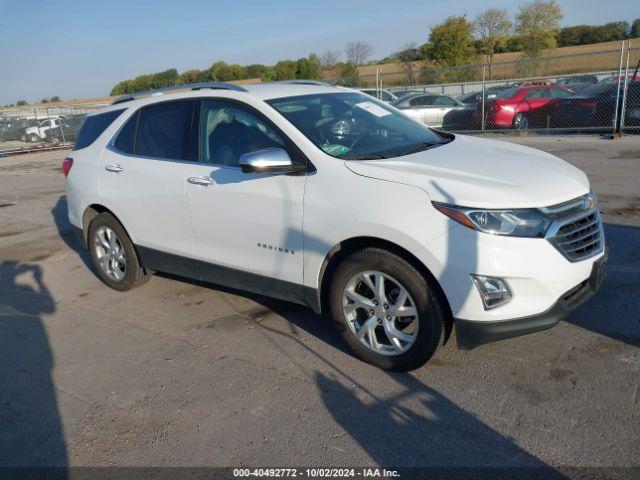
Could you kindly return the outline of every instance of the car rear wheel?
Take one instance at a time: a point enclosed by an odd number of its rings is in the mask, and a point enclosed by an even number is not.
[[[109,213],[101,213],[94,218],[89,225],[87,240],[93,265],[101,281],[113,289],[120,291],[126,291],[136,287],[147,281],[150,275],[140,264],[133,245],[122,225]]]
[[[30,134],[28,137],[28,141],[32,143],[37,143],[40,139],[40,137],[38,135],[34,134]]]
[[[513,123],[513,127],[516,129],[524,130],[529,128],[529,120],[527,116],[525,114],[521,113],[517,113],[514,118]]]
[[[443,309],[432,280],[424,278],[412,265],[402,258],[386,250],[377,248],[367,248],[349,255],[337,268],[331,282],[329,296],[331,313],[340,334],[355,355],[362,360],[387,370],[408,371],[420,367],[430,359],[444,340],[445,320]]]

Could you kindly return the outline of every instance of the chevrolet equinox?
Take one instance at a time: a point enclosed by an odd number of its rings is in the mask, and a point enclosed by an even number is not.
[[[459,342],[467,347],[550,328],[598,290],[606,270],[606,249],[598,205],[585,174],[557,157],[525,146],[437,131],[415,121],[393,107],[357,91],[311,81],[291,81],[242,86],[219,83],[193,84],[120,97],[110,106],[87,116],[70,157],[63,161],[70,224],[89,250],[98,278],[108,286],[123,292],[144,283],[155,270],[308,305],[317,313],[328,312],[347,345],[358,358],[385,369],[407,371],[427,363],[454,327]]]

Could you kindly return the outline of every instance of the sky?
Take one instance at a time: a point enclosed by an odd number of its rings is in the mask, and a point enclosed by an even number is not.
[[[374,47],[373,58],[382,58],[400,49],[410,42],[425,43],[428,37],[429,28],[449,16],[466,14],[471,19],[486,8],[502,8],[514,14],[521,2],[514,0],[297,0],[41,0],[0,0],[0,105],[23,99],[33,102],[56,95],[66,99],[106,96],[117,81],[174,67],[181,71],[193,68],[205,69],[217,60],[243,64],[259,63],[272,64],[281,59],[306,57],[310,52],[322,53],[328,49],[343,50],[346,42],[363,40]],[[640,16],[637,0],[558,0],[565,14],[562,25],[597,24],[620,20],[631,21]]]

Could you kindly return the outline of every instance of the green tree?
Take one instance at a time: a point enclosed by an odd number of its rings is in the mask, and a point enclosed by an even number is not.
[[[507,10],[489,9],[477,16],[475,23],[479,41],[479,51],[485,55],[485,60],[489,69],[489,76],[491,79],[491,68],[494,54],[498,51],[502,50],[506,45],[507,40],[512,28],[512,24],[508,17]]]
[[[230,65],[223,61],[218,61],[213,64],[210,68],[210,76],[213,81],[226,81],[235,80],[238,74],[236,65]]]
[[[49,99],[45,98],[44,98],[39,102],[43,104],[49,103]]]
[[[192,69],[184,72],[180,74],[177,83],[181,85],[184,85],[201,82],[200,78],[201,72],[197,69]]]
[[[50,101],[53,102],[60,102],[61,100],[62,99],[58,96],[55,96],[51,97]]]
[[[358,71],[357,67],[353,64],[349,62],[342,62],[335,65],[336,75],[336,83],[340,85],[350,87],[354,87],[358,85],[359,80]]]
[[[518,15],[516,17],[516,32],[520,35],[522,43],[524,55],[530,57],[539,57],[543,49],[556,47],[556,37],[559,31],[559,23],[563,16],[562,10],[555,0],[535,0],[521,5]]]
[[[246,66],[246,74],[247,78],[260,78],[263,73],[268,70],[269,67],[266,66],[261,64],[254,64]]]
[[[320,63],[317,57],[313,53],[307,58],[301,58],[296,61],[296,67],[295,78],[302,79],[317,79],[321,78],[321,74]]]
[[[636,38],[640,37],[640,18],[633,20],[628,36],[630,38]]]
[[[276,63],[274,68],[276,75],[276,80],[281,80],[296,79],[296,62],[289,60],[282,60]]]
[[[268,82],[272,81],[277,80],[277,74],[275,68],[269,67],[268,67],[261,73],[260,78],[262,82]]]
[[[473,59],[476,54],[473,41],[474,25],[466,19],[466,16],[450,16],[443,22],[431,28],[431,32],[429,36],[429,41],[424,47],[424,52],[427,58],[437,65],[448,66],[460,66],[468,63]]]

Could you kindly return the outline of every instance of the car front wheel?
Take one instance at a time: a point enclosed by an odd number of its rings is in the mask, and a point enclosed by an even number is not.
[[[386,250],[377,248],[367,248],[349,255],[337,268],[331,283],[329,297],[331,312],[336,325],[343,339],[358,358],[386,370],[407,371],[420,367],[430,359],[443,342],[445,333],[445,321],[444,310],[435,288],[434,280],[426,278],[404,259]]]
[[[524,114],[523,113],[519,113],[515,115],[513,122],[513,128],[521,130],[524,130],[529,128],[529,121],[528,117]]]

